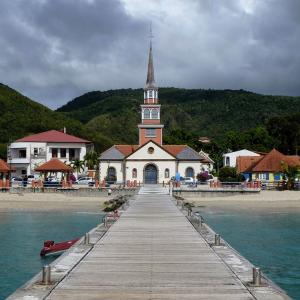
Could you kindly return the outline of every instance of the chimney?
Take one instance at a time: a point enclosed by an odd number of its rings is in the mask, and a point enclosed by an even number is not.
[[[67,134],[65,133],[67,133],[66,127],[63,127],[63,133]]]

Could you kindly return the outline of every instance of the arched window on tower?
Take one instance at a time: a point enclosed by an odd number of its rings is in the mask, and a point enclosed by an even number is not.
[[[170,172],[168,168],[166,168],[165,171],[165,178],[169,178],[170,176]]]
[[[137,178],[137,170],[138,169],[134,168],[132,170],[132,178]]]
[[[144,108],[144,119],[150,119],[150,109],[146,108],[145,110]]]
[[[158,109],[152,109],[151,115],[152,117],[152,119],[158,119],[159,118],[158,113]]]
[[[151,89],[149,92],[149,98],[153,98],[153,91]]]

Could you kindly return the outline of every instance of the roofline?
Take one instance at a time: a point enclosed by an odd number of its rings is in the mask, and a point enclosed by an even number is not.
[[[158,146],[159,147],[170,155],[176,159],[177,159],[177,157],[170,153],[170,152],[163,148],[164,147],[151,139],[149,140],[145,143],[141,145],[134,151],[130,154],[126,156],[125,155],[125,159],[126,159],[131,155],[136,152],[140,149],[146,145],[151,142]]]

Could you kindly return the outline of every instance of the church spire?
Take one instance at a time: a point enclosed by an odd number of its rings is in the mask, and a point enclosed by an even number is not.
[[[150,39],[150,48],[149,52],[148,65],[147,78],[145,88],[148,89],[155,88],[154,70],[153,62],[152,47],[152,42]]]

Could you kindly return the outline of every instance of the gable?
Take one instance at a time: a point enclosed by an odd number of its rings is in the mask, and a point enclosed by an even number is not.
[[[155,143],[151,141],[142,146],[133,153],[126,158],[129,160],[175,160],[175,157],[173,156],[161,147]],[[154,149],[153,153],[150,153],[149,148],[153,148]]]

